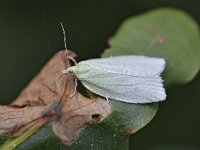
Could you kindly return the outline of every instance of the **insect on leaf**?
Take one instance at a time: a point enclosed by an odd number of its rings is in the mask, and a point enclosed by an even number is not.
[[[125,102],[132,103],[145,103],[156,102],[161,101],[166,99],[166,95],[165,90],[163,86],[163,81],[160,76],[164,69],[165,65],[165,61],[161,58],[157,58],[141,56],[136,56],[130,55],[132,56],[123,56],[106,58],[86,60],[79,63],[75,66],[67,69],[65,73],[73,72],[86,88],[95,93],[101,96],[112,99]]]

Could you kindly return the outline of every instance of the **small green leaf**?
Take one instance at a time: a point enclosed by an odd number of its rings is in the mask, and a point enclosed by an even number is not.
[[[166,87],[176,84],[184,84],[192,80],[199,70],[200,64],[200,40],[199,31],[196,22],[188,15],[182,11],[174,9],[164,8],[166,9],[160,9],[154,10],[144,14],[131,18],[127,19],[121,26],[114,37],[111,38],[110,44],[110,48],[106,50],[103,56],[130,55],[141,55],[158,57],[162,57],[166,59],[167,63],[166,69],[163,75],[164,80]]]
[[[152,120],[156,113],[158,109],[158,107],[157,103],[145,104],[135,104],[125,103],[113,100],[112,103],[112,113],[106,120],[107,123],[106,123],[109,128],[115,130],[113,131],[128,135],[132,134],[136,132],[142,128]]]

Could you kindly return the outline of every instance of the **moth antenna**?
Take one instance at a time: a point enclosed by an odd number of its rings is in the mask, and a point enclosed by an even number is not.
[[[60,23],[63,33],[64,43],[64,47],[66,52],[67,58],[69,58],[68,53],[66,42],[66,33],[63,25],[61,21]]]
[[[63,25],[62,22],[60,22],[63,33],[64,41],[64,47],[66,52],[67,58],[71,60],[76,66],[77,64],[76,60],[72,57],[69,56],[67,47],[66,42],[66,33]]]

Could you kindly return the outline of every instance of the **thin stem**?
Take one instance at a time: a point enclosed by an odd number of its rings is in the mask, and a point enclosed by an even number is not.
[[[23,143],[25,141],[29,138],[35,133],[50,120],[49,119],[48,117],[44,117],[42,118],[37,121],[36,122],[33,126],[26,131],[20,136],[13,139],[11,139],[5,142],[0,148],[0,150],[12,150],[16,149],[16,147]]]

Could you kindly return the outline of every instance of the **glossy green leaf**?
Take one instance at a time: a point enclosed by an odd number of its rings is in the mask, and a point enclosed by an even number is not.
[[[184,84],[192,80],[199,70],[200,64],[200,40],[199,31],[196,22],[188,15],[182,11],[174,9],[164,8],[166,9],[159,9],[131,18],[127,19],[121,26],[115,35],[110,41],[110,48],[106,50],[103,56],[132,55],[141,55],[158,57],[162,57],[166,59],[167,63],[166,69],[163,75],[164,80],[166,87],[176,84]]]
[[[40,130],[37,134],[33,135],[29,140],[21,145],[16,149],[21,150],[36,150],[34,149],[41,150],[53,150],[57,149],[61,150],[65,149],[66,150],[81,150],[79,149],[86,150],[97,150],[101,149],[106,150],[128,150],[128,145],[129,139],[127,136],[119,134],[114,133],[114,132],[105,126],[103,125],[93,125],[85,129],[82,133],[78,140],[73,143],[75,144],[69,145],[65,145],[56,137],[52,131],[51,126],[52,125],[49,125],[44,128]]]

